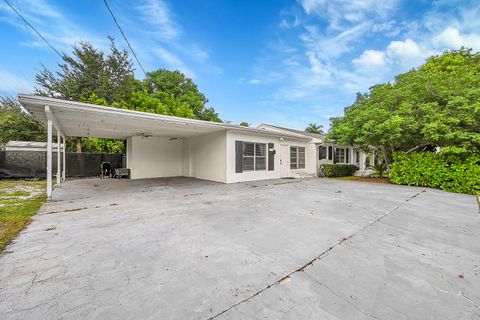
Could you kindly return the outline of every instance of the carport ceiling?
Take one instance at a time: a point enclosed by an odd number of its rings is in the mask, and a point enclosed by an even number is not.
[[[93,137],[123,139],[132,136],[186,137],[226,130],[237,130],[279,137],[284,136],[294,139],[304,140],[295,135],[290,135],[266,132],[262,129],[244,127],[228,124],[223,124],[206,121],[182,118],[109,107],[102,106],[24,94],[19,94],[18,99],[23,106],[41,123],[46,127],[47,121],[47,115],[44,106],[48,106],[56,121],[60,131],[66,136],[85,137]]]

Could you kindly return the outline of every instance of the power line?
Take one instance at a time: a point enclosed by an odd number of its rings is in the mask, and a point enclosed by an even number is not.
[[[3,1],[15,12],[17,16],[27,24],[43,41],[54,51],[63,59],[63,55],[55,48],[53,46],[45,37],[43,37],[41,33],[26,20],[26,18],[24,18],[22,14],[21,14],[6,0]]]
[[[139,60],[135,52],[129,42],[125,34],[117,21],[117,20],[115,16],[109,6],[106,0],[104,0],[104,4],[105,4],[113,19],[115,23],[122,35],[127,44],[135,58],[140,67],[145,75],[146,77],[146,72]]]

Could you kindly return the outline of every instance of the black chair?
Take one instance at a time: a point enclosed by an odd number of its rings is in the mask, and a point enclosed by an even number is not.
[[[112,176],[112,170],[110,162],[102,162],[101,167],[101,174],[100,176],[103,180],[103,178],[107,177],[111,178]]]

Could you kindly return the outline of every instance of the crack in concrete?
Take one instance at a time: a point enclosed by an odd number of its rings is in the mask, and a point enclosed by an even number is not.
[[[304,272],[304,274],[316,283],[324,287],[337,297],[341,299],[343,301],[350,305],[359,312],[364,315],[368,317],[376,319],[380,319],[378,317],[367,313],[362,310],[357,306],[347,299],[343,297],[338,294],[332,289],[328,286],[324,284],[317,279],[312,276],[306,272]]]
[[[261,294],[267,290],[279,284],[284,281],[292,275],[298,272],[303,272],[305,268],[312,265],[315,261],[319,260],[325,256],[331,251],[344,242],[351,239],[371,226],[380,221],[397,210],[410,201],[417,197],[422,193],[426,192],[426,189],[418,192],[408,198],[383,215],[359,229],[347,237],[344,237],[322,252],[314,258],[306,263],[300,267],[289,273],[280,279],[268,285],[262,289],[258,291],[244,299],[234,304],[220,312],[206,319],[208,320],[213,320],[231,310]]]

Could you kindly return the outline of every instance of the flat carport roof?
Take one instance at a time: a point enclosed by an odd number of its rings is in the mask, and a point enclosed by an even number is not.
[[[122,139],[133,136],[183,137],[188,137],[225,130],[233,130],[270,136],[283,137],[299,140],[308,140],[300,135],[274,132],[270,132],[263,129],[253,128],[229,124],[170,116],[110,107],[45,97],[27,94],[18,94],[18,100],[41,124],[47,127],[49,117],[52,117],[53,124],[62,136],[87,137]]]
[[[54,127],[57,132],[57,151],[60,155],[66,136],[81,137],[89,137],[123,139],[134,136],[147,136],[185,138],[221,131],[232,130],[253,134],[307,141],[311,140],[301,135],[292,133],[291,134],[274,132],[268,130],[214,122],[163,115],[97,105],[27,94],[19,94],[18,99],[22,106],[36,118],[47,130],[47,196],[51,200],[52,192],[52,138]],[[61,180],[65,180],[65,148],[63,148],[63,157],[57,157],[57,185],[61,185]]]

